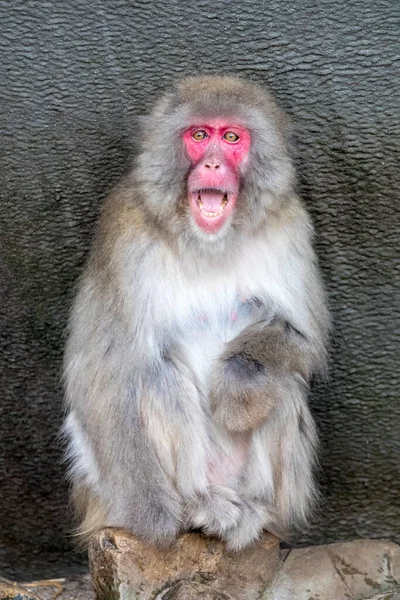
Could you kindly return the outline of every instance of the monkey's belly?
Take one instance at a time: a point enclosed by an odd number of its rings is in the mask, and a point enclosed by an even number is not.
[[[200,409],[204,417],[204,431],[208,433],[208,445],[206,471],[207,483],[235,489],[244,471],[248,460],[251,437],[249,433],[239,433],[233,434],[223,430],[213,420],[209,402],[209,392],[213,374],[219,368],[218,359],[224,350],[226,344],[236,336],[246,327],[253,318],[254,308],[250,303],[240,301],[238,297],[222,311],[220,307],[218,312],[213,314],[194,311],[195,315],[191,322],[186,322],[182,330],[186,333],[180,337],[179,342],[185,362],[193,374],[197,388],[202,391],[199,395]]]
[[[194,310],[191,319],[183,324],[182,331],[179,341],[186,362],[193,373],[205,396],[208,395],[210,381],[213,371],[218,367],[216,362],[219,356],[223,352],[225,345],[250,324],[256,313],[256,307],[250,302],[243,301],[237,296],[228,306],[221,308],[215,299],[217,309],[215,313]]]

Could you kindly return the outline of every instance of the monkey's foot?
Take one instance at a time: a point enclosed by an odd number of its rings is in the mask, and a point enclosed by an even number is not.
[[[260,538],[265,528],[268,529],[268,525],[272,522],[272,518],[263,504],[253,501],[243,503],[241,510],[241,518],[238,524],[224,532],[221,537],[226,541],[227,549],[231,551],[239,551],[245,548]]]
[[[199,495],[195,498],[190,500],[186,506],[184,523],[186,529],[201,529],[208,534],[221,536],[225,532],[238,526],[242,517],[242,512],[243,504],[238,495],[231,489],[216,485],[212,485],[207,489],[207,493]]]

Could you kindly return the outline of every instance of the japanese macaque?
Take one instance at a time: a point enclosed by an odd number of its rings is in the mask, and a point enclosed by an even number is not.
[[[306,520],[315,498],[313,474],[317,436],[306,398],[311,377],[324,367],[329,320],[312,242],[313,230],[304,207],[295,192],[295,175],[287,147],[288,120],[267,92],[255,84],[234,78],[205,76],[186,79],[161,99],[143,123],[142,146],[134,168],[106,201],[71,316],[65,359],[67,417],[65,428],[68,437],[74,503],[81,517],[80,531],[84,537],[105,526],[119,526],[152,543],[168,544],[183,530],[200,529],[225,541],[229,550],[240,550],[256,540],[264,529],[283,535]]]

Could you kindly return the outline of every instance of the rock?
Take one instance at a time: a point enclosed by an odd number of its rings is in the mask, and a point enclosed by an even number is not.
[[[41,600],[37,597],[26,590],[22,588],[7,582],[0,581],[0,600]]]
[[[400,588],[396,588],[391,591],[379,593],[369,597],[364,600],[400,600]]]
[[[36,581],[34,586],[28,583],[22,583],[27,590],[33,592],[42,600],[67,600],[94,600],[94,594],[89,573],[74,575],[61,578],[49,580]]]
[[[400,583],[400,547],[392,542],[383,540],[358,540],[356,541],[292,550],[287,557],[282,567],[264,596],[264,600],[342,600],[360,600],[368,598],[396,599],[396,584]]]
[[[231,600],[231,596],[224,593],[214,590],[208,586],[191,581],[185,581],[173,585],[170,589],[164,590],[159,596],[158,594],[155,600],[197,600],[201,597],[201,600]]]
[[[194,533],[186,534],[179,537],[175,545],[167,549],[161,549],[142,542],[125,531],[117,529],[104,529],[92,539],[89,549],[89,558],[92,575],[92,580],[97,600],[149,600],[155,598],[159,600],[187,600],[198,597],[207,600],[251,600],[259,598],[275,574],[279,564],[279,540],[270,534],[265,534],[260,541],[245,551],[235,554],[226,553],[224,543]]]

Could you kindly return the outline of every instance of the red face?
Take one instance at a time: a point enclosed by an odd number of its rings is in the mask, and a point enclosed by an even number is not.
[[[247,163],[250,145],[250,134],[244,127],[232,124],[223,120],[208,120],[207,123],[190,127],[183,135],[183,139],[187,155],[193,165],[188,180],[188,198],[191,214],[198,227],[206,233],[211,234],[218,232],[224,224],[234,208],[239,192],[239,181],[240,171]]]

